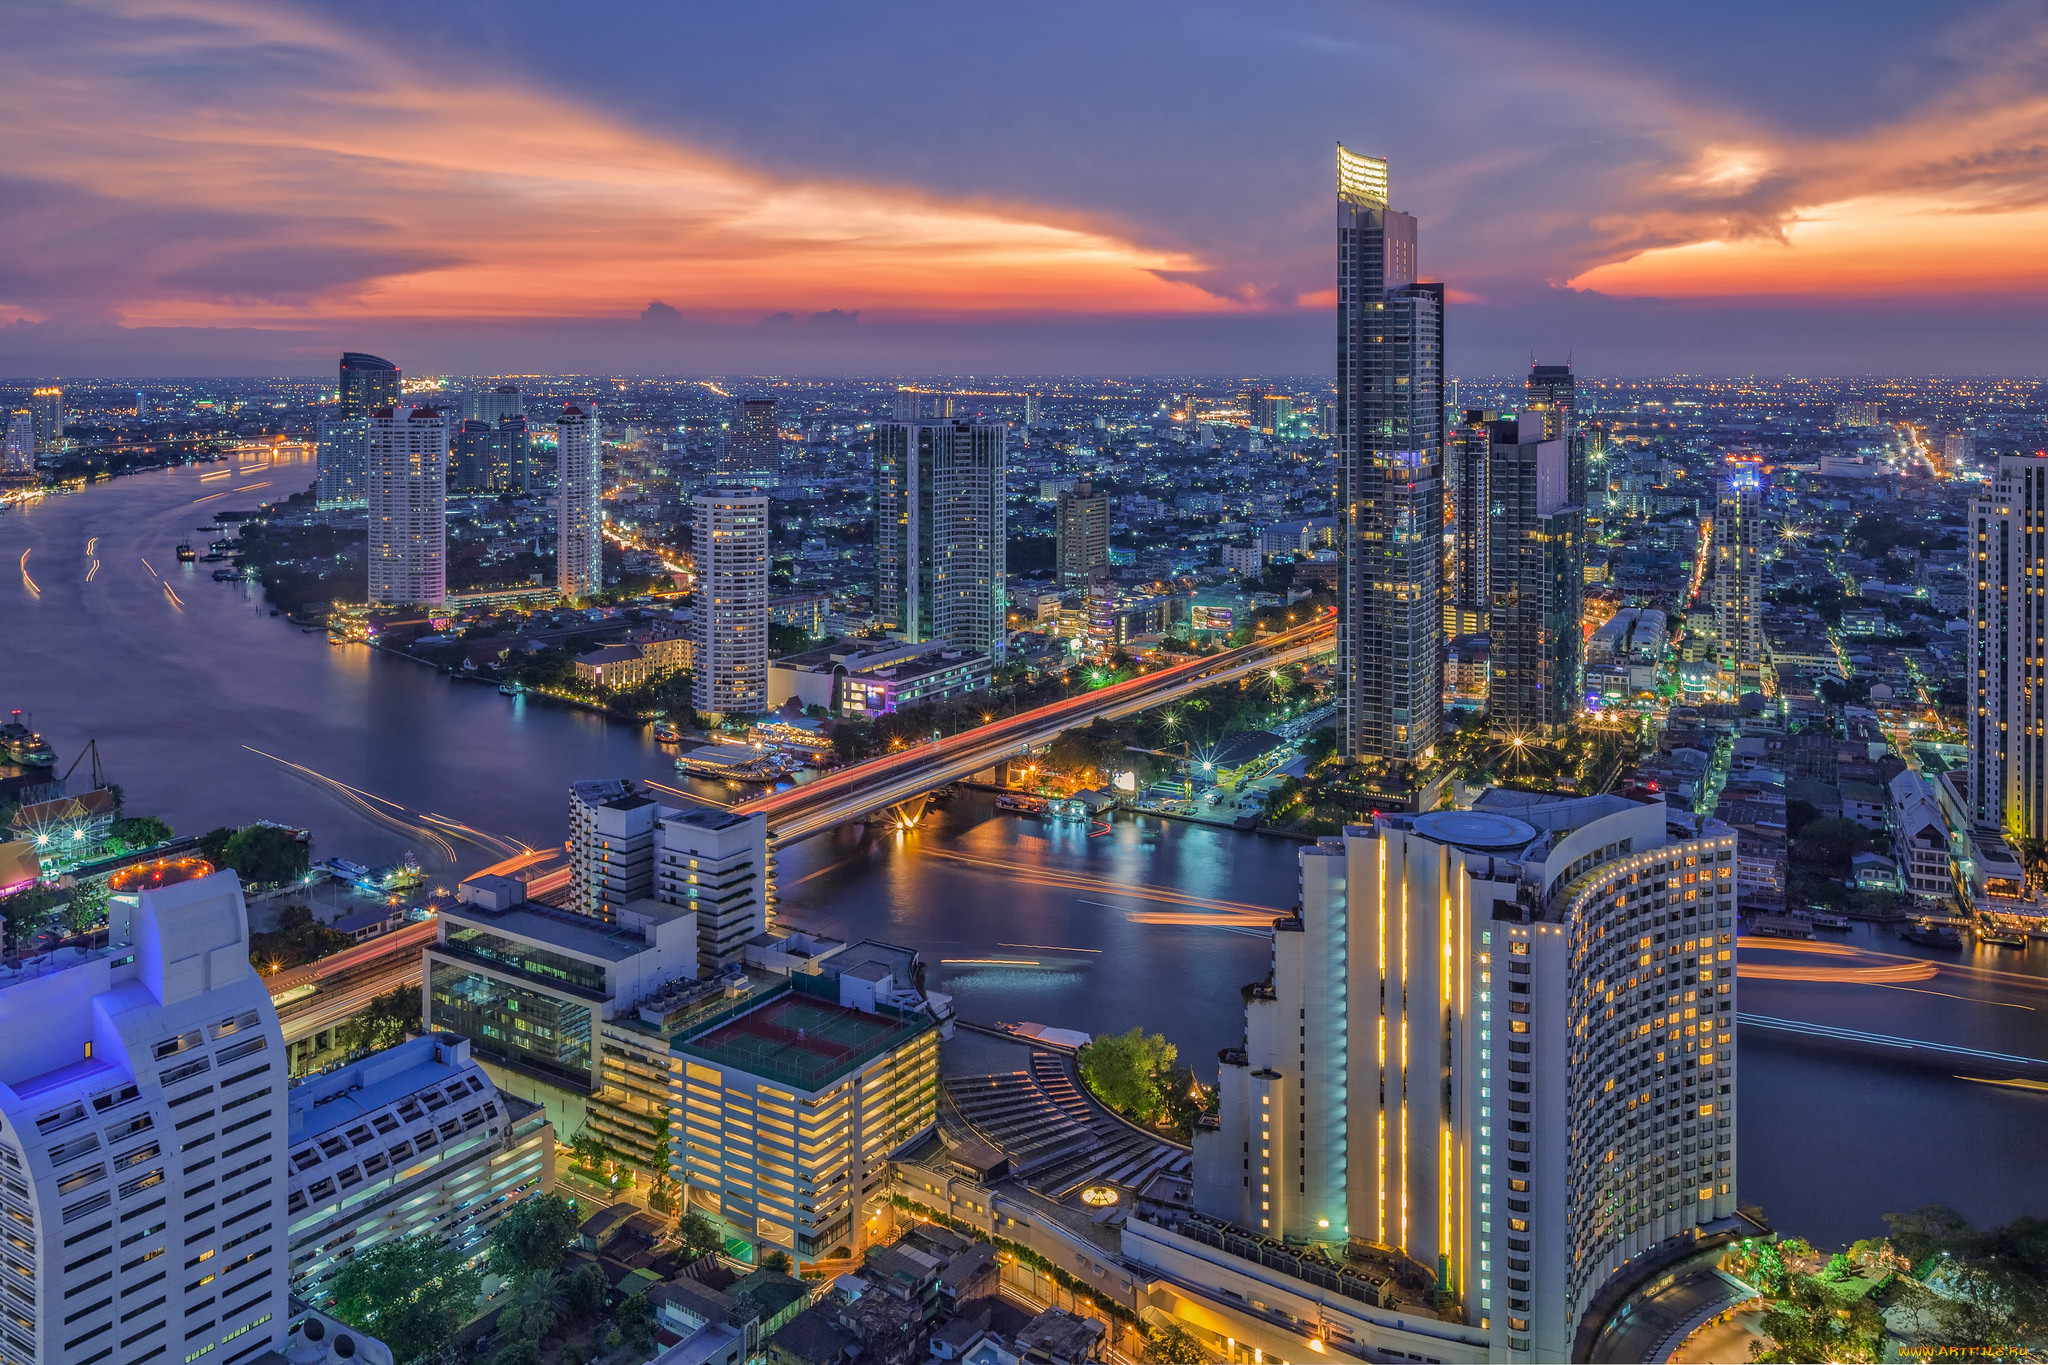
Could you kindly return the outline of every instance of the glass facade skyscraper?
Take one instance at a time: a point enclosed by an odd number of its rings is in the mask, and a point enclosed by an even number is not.
[[[882,424],[876,433],[877,607],[884,628],[908,642],[939,640],[1001,660],[1006,646],[1006,426],[957,420]]]
[[[1417,281],[1417,220],[1389,207],[1387,162],[1350,153],[1338,146],[1338,281],[1337,438],[1344,537],[1344,569],[1340,595],[1340,666],[1345,756],[1413,766],[1427,761],[1441,732],[1442,619],[1439,598],[1443,525],[1443,285]]]
[[[347,352],[341,357],[339,375],[340,416],[344,419],[366,419],[378,409],[395,405],[398,401],[400,372],[395,363],[367,353]]]

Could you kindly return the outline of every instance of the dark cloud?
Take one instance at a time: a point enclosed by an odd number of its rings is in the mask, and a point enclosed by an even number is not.
[[[685,319],[679,310],[661,300],[652,300],[641,314],[641,322],[647,326],[667,329],[679,328],[685,325]]]

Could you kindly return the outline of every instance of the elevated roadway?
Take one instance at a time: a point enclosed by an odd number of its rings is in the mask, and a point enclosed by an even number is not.
[[[1324,613],[1308,622],[1235,649],[1135,677],[1084,694],[1001,719],[966,732],[844,768],[814,781],[747,802],[735,809],[765,813],[773,841],[783,847],[849,821],[893,807],[1051,741],[1065,730],[1163,705],[1195,691],[1253,673],[1306,660],[1335,646],[1335,613]]]

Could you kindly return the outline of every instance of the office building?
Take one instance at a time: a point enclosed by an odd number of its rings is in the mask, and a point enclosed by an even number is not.
[[[875,438],[877,533],[877,610],[885,629],[907,642],[940,641],[1002,661],[1007,639],[1005,425],[934,419],[928,422],[901,422],[878,425]]]
[[[686,810],[662,809],[655,859],[655,896],[660,902],[694,911],[700,964],[707,973],[725,970],[744,959],[746,943],[769,929],[773,901],[766,817],[759,812],[741,813],[718,807],[698,807]]]
[[[324,509],[363,506],[367,504],[370,427],[368,418],[345,418],[330,416],[321,418],[316,425],[317,506]]]
[[[1558,1361],[1590,1358],[1580,1334],[1612,1293],[1735,1231],[1735,833],[1656,803],[1487,791],[1472,810],[1389,816],[1302,851],[1300,912],[1275,922],[1270,979],[1247,990],[1245,1046],[1223,1058],[1219,1126],[1195,1135],[1195,1218],[1173,1232],[1134,1222],[1124,1255],[1178,1277],[1281,1307],[1309,1270],[1332,1288],[1344,1274],[1358,1287],[1324,1295],[1326,1331],[1342,1330],[1346,1355],[1400,1350],[1412,1358]],[[1390,1280],[1402,1287],[1401,1325],[1345,1299],[1379,1304]],[[1256,1260],[1261,1239],[1322,1258]]]
[[[471,1055],[467,1040],[445,1033],[415,1038],[295,1083],[288,1094],[288,1154],[289,1275],[293,1293],[316,1302],[340,1265],[380,1244],[423,1232],[468,1255],[480,1254],[489,1231],[515,1202],[553,1186],[554,1132],[542,1108],[500,1093]]]
[[[250,964],[246,911],[235,873],[222,872],[131,896],[111,896],[106,947],[65,947],[0,971],[0,1120],[0,1161],[8,1234],[0,1243],[7,1311],[0,1315],[0,1361],[12,1365],[82,1365],[195,1360],[240,1365],[280,1344],[287,1326],[285,1046],[268,991]]]
[[[379,409],[398,405],[400,373],[397,366],[390,361],[365,353],[349,352],[343,354],[340,363],[339,398],[339,416],[343,419],[366,419]]]
[[[1582,507],[1588,506],[1587,471],[1577,412],[1576,383],[1570,364],[1546,365],[1533,363],[1525,380],[1526,412],[1541,413],[1543,421],[1543,440],[1564,442],[1568,464],[1568,488],[1570,501]]]
[[[953,649],[942,644],[855,640],[782,656],[770,662],[769,705],[775,709],[794,699],[801,706],[817,705],[853,718],[870,718],[911,706],[987,690],[993,676],[990,658],[982,652]]]
[[[1450,635],[1485,634],[1489,597],[1490,551],[1489,523],[1492,512],[1489,479],[1494,424],[1501,419],[1496,410],[1467,409],[1451,437],[1447,464],[1453,519],[1449,560],[1453,575],[1445,628]]]
[[[743,398],[736,403],[722,478],[727,483],[739,486],[770,487],[776,483],[779,475],[781,448],[777,400],[770,398]]]
[[[1732,461],[1723,477],[1712,529],[1714,595],[1719,649],[1725,666],[1753,673],[1763,662],[1761,611],[1763,603],[1761,563],[1759,553],[1763,499],[1762,476],[1758,465]]]
[[[1441,731],[1442,606],[1438,589],[1442,555],[1443,371],[1443,285],[1417,281],[1417,221],[1389,206],[1387,162],[1353,154],[1338,147],[1339,331],[1337,378],[1339,490],[1345,525],[1344,572],[1339,597],[1339,674],[1344,725],[1340,753],[1347,758],[1384,760],[1414,768],[1430,758]]]
[[[525,413],[523,395],[517,385],[503,384],[487,390],[480,390],[470,395],[470,416],[496,426],[509,418],[524,417]]]
[[[2015,842],[2048,837],[2048,660],[2035,642],[2048,632],[2048,523],[2041,510],[2048,507],[2048,456],[2001,455],[1994,484],[1970,503],[1969,532],[1976,570],[1969,596],[1968,813],[1971,822],[2004,831]]]
[[[629,780],[582,780],[572,784],[570,802],[571,909],[604,921],[614,919],[619,908],[654,895],[654,866],[658,822],[664,809],[652,798],[637,791]]]
[[[4,447],[0,447],[0,462],[4,462],[4,471],[9,474],[20,475],[33,473],[36,466],[36,446],[34,416],[29,409],[18,409],[7,415],[4,437]]]
[[[731,1232],[763,1251],[777,1247],[806,1262],[844,1245],[858,1257],[867,1239],[862,1207],[887,1180],[889,1157],[935,1130],[939,1029],[912,984],[916,954],[877,943],[851,946],[819,968],[755,990],[749,1007],[737,1014],[726,1011],[672,1035],[671,1108],[676,1120],[673,1176],[684,1184],[689,1201],[721,1218]]]
[[[610,922],[526,900],[522,884],[502,876],[482,875],[461,883],[456,904],[440,911],[438,940],[423,949],[424,1008],[426,1028],[464,1037],[500,1091],[545,1106],[556,1133],[575,1135],[589,1116],[593,1097],[602,1089],[600,1026],[675,983],[696,980],[698,936],[690,910],[645,899],[619,909]]]
[[[1279,434],[1282,425],[1291,420],[1293,415],[1293,400],[1290,396],[1270,394],[1254,394],[1249,401],[1249,418],[1252,429],[1267,435]]]
[[[462,421],[454,433],[449,465],[449,492],[480,493],[491,491],[492,479],[491,470],[495,429],[492,424],[476,418],[467,418]]]
[[[1022,416],[1022,425],[1027,434],[1030,428],[1036,425],[1037,419],[1037,394],[1028,391],[1024,396],[1024,400]]]
[[[63,390],[57,386],[38,386],[32,390],[30,409],[33,415],[36,450],[39,455],[54,456],[61,452],[66,420]]]
[[[530,432],[527,418],[519,413],[497,418],[490,445],[490,491],[501,494],[523,495],[531,491],[532,475]]]
[[[746,488],[722,487],[698,490],[693,499],[697,597],[695,615],[697,668],[693,674],[693,704],[696,710],[722,716],[754,714],[766,708],[769,575],[769,498],[765,492]]]
[[[368,567],[369,601],[373,604],[441,604],[445,599],[447,427],[440,412],[428,406],[380,407],[369,416],[366,491],[369,512]]]
[[[599,450],[599,429],[595,411],[586,405],[565,404],[557,420],[557,589],[566,600],[579,601],[597,594],[603,586],[602,523],[602,474]]]
[[[1058,495],[1056,510],[1056,564],[1059,584],[1063,588],[1086,588],[1095,574],[1109,568],[1109,501],[1106,493],[1097,493],[1088,482],[1084,481]]]
[[[1583,599],[1584,510],[1568,500],[1569,459],[1565,440],[1544,436],[1550,426],[1537,411],[1490,423],[1488,488],[1492,515],[1487,519],[1489,656],[1488,707],[1492,731],[1514,738],[1563,738],[1574,714],[1583,648],[1580,621]]]

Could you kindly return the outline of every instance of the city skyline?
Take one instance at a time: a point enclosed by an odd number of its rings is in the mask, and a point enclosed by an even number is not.
[[[1432,246],[1420,269],[1451,286],[1447,359],[1455,370],[1508,370],[1533,351],[1595,373],[2029,372],[2042,368],[2039,170],[2014,152],[2040,136],[2039,86],[2025,60],[2042,18],[2002,7],[1766,14],[1723,25],[1589,4],[1564,26],[1477,4],[1441,17],[1294,7],[1277,17],[1220,6],[1117,18],[1087,44],[1063,44],[1057,16],[1016,32],[903,6],[856,30],[826,14],[780,32],[775,58],[801,92],[768,118],[733,119],[729,71],[680,84],[658,79],[660,16],[621,9],[563,37],[584,62],[529,41],[545,15],[516,7],[409,19],[421,42],[376,45],[377,5],[346,27],[318,15],[208,6],[128,16],[118,35],[48,8],[18,12],[9,37],[25,64],[12,96],[65,133],[6,151],[22,265],[0,279],[0,368],[30,373],[319,372],[343,343],[414,355],[416,372],[572,369],[637,373],[1111,369],[1213,373],[1318,367],[1332,283],[1314,225],[1329,145],[1341,138],[1409,167],[1409,202]],[[841,97],[869,53],[898,48],[905,31],[967,51],[1001,42],[1021,77],[1027,111],[1013,128],[971,105],[941,127],[913,100]],[[1481,54],[1508,71],[1483,100],[1452,102],[1430,73]],[[1243,98],[1208,109],[1203,77],[1224,60]],[[715,43],[726,18],[698,15],[690,32]],[[1353,92],[1371,85],[1394,92],[1366,115]],[[1504,188],[1527,207],[1511,216],[1493,210]],[[337,124],[380,132],[335,146]],[[238,114],[243,98],[265,107],[260,128]]]

